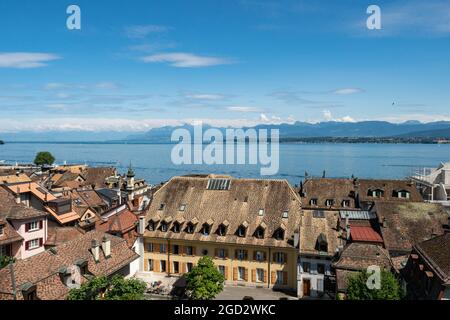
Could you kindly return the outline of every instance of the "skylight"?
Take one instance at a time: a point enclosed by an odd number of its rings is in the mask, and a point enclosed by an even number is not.
[[[208,180],[207,189],[210,190],[229,190],[231,181],[230,179],[210,179]]]

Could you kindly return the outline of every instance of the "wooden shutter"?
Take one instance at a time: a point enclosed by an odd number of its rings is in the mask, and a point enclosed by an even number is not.
[[[252,282],[256,282],[256,269],[253,269],[252,272]]]
[[[28,232],[30,228],[30,223],[26,223],[25,226],[25,232]]]
[[[196,247],[192,246],[192,255],[194,255],[195,257],[196,253]]]
[[[157,244],[153,243],[153,252],[158,253],[160,252],[160,248],[159,244]]]
[[[184,250],[184,246],[179,245],[179,253],[180,255],[184,255],[185,254]]]
[[[263,253],[263,261],[266,261],[267,257],[267,255],[265,251]]]
[[[288,274],[285,270],[283,273],[283,285],[287,285],[288,283]]]
[[[227,259],[228,257],[228,249],[224,249],[224,256],[225,254],[224,258]]]
[[[156,272],[160,272],[160,261],[158,260],[154,260],[154,271]]]
[[[276,277],[277,279],[276,275],[276,271],[272,271],[271,274],[271,284],[275,284],[276,282]]]
[[[255,251],[257,250],[253,251],[253,260],[256,261],[257,259],[257,251]]]
[[[234,257],[237,261],[238,259],[238,249],[235,249]]]
[[[235,267],[233,269],[233,281],[237,281],[238,279],[238,269],[239,268]]]
[[[168,273],[172,273],[172,271],[173,267],[172,269],[173,262],[168,261],[166,264],[167,264],[167,267]]]
[[[186,263],[184,262],[182,262],[181,265],[181,271],[180,269],[181,272],[179,273],[186,273],[187,271],[186,267]]]
[[[25,244],[25,249],[28,250],[29,250],[29,247],[30,241],[26,241]]]
[[[149,266],[148,259],[144,259],[144,271],[149,271]]]
[[[268,279],[268,273],[265,269],[264,272],[264,281],[263,279],[264,283],[267,283]]]
[[[274,251],[272,258],[272,262],[276,262],[276,254]]]
[[[42,229],[43,227],[43,220],[40,220],[39,223],[39,229]]]
[[[247,283],[248,279],[248,268],[243,269],[245,270],[244,273],[244,279]]]
[[[224,276],[225,280],[228,280],[229,279],[229,275],[228,273],[229,269],[226,265],[224,268]]]
[[[248,251],[246,250],[244,250],[244,260],[248,260]]]
[[[218,256],[218,253],[219,249],[215,248],[214,253],[215,258],[219,257]]]
[[[286,263],[287,263],[288,255],[287,253],[284,253],[284,258],[283,262]]]
[[[39,238],[39,246],[41,247],[43,244],[43,238]]]

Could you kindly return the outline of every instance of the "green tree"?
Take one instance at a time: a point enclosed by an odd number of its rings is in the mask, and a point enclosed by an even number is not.
[[[11,262],[15,263],[15,259],[14,257],[6,256],[0,256],[0,269],[4,268],[5,267]]]
[[[202,300],[207,300],[212,299],[219,293],[223,290],[224,282],[224,277],[219,271],[214,264],[211,258],[206,255],[199,260],[197,265],[193,267],[191,271],[185,275],[185,277],[187,284],[186,288],[191,299]]]
[[[372,275],[364,271],[360,272],[353,276],[348,279],[347,286],[347,300],[400,300],[401,296],[401,288],[399,283],[395,277],[390,271],[382,270],[380,274],[380,289],[370,289],[367,285],[367,280]]]
[[[124,279],[123,276],[117,275],[111,278],[103,276],[99,277],[95,277],[81,285],[80,288],[71,289],[67,298],[69,300],[142,300],[144,297],[144,293],[147,285],[142,281],[137,279]]]
[[[38,152],[34,160],[34,163],[37,165],[51,165],[54,163],[55,159],[51,153],[46,151],[41,151],[43,152]]]

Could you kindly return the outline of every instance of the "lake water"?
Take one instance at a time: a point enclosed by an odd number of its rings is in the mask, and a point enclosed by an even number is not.
[[[426,144],[280,144],[280,168],[278,174],[264,178],[281,178],[289,180],[293,184],[298,184],[304,175],[305,171],[314,176],[321,176],[324,169],[327,177],[350,177],[352,174],[360,178],[403,178],[411,174],[413,170],[419,167],[435,167],[441,162],[450,161],[450,145]],[[56,143],[8,143],[0,146],[0,161],[4,160],[9,163],[20,162],[32,162],[37,151],[50,151],[55,157],[57,163],[86,163],[93,166],[117,166],[120,172],[125,172],[127,167],[131,163],[137,175],[154,184],[166,180],[176,175],[207,173],[223,173],[238,177],[260,178],[260,167],[256,165],[174,165],[171,160],[171,151],[174,145],[164,144],[114,144],[70,143],[66,144]]]

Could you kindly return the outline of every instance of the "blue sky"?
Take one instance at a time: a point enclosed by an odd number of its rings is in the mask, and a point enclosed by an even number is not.
[[[449,103],[450,99],[450,1],[367,1],[363,0],[319,1],[200,0],[192,1],[49,1],[1,0],[0,8],[0,132],[27,130],[98,130],[139,131],[158,126],[201,120],[217,125],[240,125],[300,121],[353,121],[378,119],[399,122],[407,120],[450,120]],[[67,30],[66,25],[66,7],[76,3],[81,9],[81,30]],[[367,8],[371,3],[381,7],[382,30],[366,29]]]

